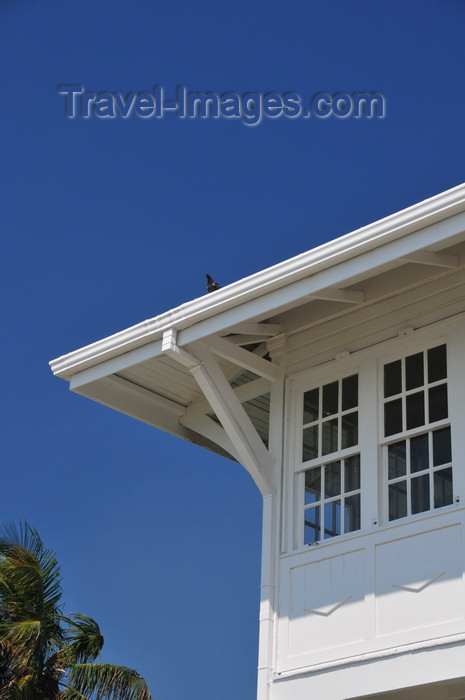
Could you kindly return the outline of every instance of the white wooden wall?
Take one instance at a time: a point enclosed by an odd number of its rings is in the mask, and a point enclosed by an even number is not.
[[[301,319],[303,330],[289,334],[286,344],[288,390],[286,398],[287,430],[284,454],[284,471],[279,540],[275,549],[276,618],[272,648],[272,671],[266,697],[272,700],[295,700],[309,696],[317,700],[341,700],[465,677],[465,468],[465,440],[463,398],[465,394],[465,273],[461,270],[447,277],[435,279],[396,298],[385,299],[324,323],[312,322],[310,304]],[[297,507],[292,461],[295,448],[295,387],[324,371],[338,373],[343,364],[334,357],[349,350],[348,362],[355,367],[371,362],[374,368],[372,376],[375,383],[377,358],[385,352],[413,352],[433,337],[447,337],[449,357],[449,398],[453,440],[454,486],[459,501],[448,507],[388,523],[379,517],[382,510],[381,475],[375,438],[370,467],[362,477],[362,497],[375,500],[371,509],[365,505],[361,531],[296,550],[293,532]],[[373,424],[367,429],[377,431],[377,395],[371,386]],[[462,697],[461,693],[442,696],[439,689],[436,697]],[[361,387],[362,396],[368,387]]]

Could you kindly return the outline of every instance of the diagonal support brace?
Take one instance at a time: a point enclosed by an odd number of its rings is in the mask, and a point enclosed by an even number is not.
[[[235,449],[241,463],[250,474],[263,495],[268,495],[273,492],[272,477],[275,465],[271,456],[258,434],[244,409],[207,346],[199,342],[191,344],[194,355],[177,346],[175,330],[166,331],[163,338],[163,351],[178,362],[189,369],[219,420]]]
[[[201,362],[190,370],[219,419],[240,457],[240,461],[250,474],[263,495],[273,493],[272,476],[274,469],[274,462],[270,454],[259,436],[242,405],[229,384],[208,347],[197,341],[191,347]]]

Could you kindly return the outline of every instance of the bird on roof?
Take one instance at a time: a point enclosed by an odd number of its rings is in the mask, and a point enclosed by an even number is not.
[[[209,274],[206,274],[207,282],[207,291],[210,293],[215,291],[221,288],[221,286],[216,282],[213,279]]]

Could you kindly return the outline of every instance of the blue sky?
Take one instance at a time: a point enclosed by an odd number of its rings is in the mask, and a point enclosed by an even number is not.
[[[465,134],[464,43],[465,5],[461,0],[310,0],[213,2],[134,0],[0,0],[2,217],[1,292],[2,296],[1,521],[28,519],[60,557],[67,610],[84,612],[98,619],[106,639],[103,659],[136,667],[147,679],[156,700],[235,700],[255,697],[260,565],[261,497],[242,467],[68,392],[67,384],[51,375],[48,361],[203,294],[205,271],[225,285],[465,181]],[[161,119],[67,119],[59,84],[77,84],[92,92],[151,92],[158,83],[173,97],[179,84],[193,91],[298,93],[307,104],[315,93],[379,92],[386,98],[385,119],[265,119],[254,128],[229,119],[179,119],[172,113]]]

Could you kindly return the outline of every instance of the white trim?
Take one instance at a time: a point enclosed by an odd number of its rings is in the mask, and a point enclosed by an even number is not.
[[[199,359],[199,363],[189,368],[213,409],[234,446],[242,464],[250,474],[263,495],[273,493],[272,481],[275,464],[268,451],[255,429],[242,405],[232,389],[208,348],[200,343],[193,345],[193,350]]]
[[[408,262],[412,262],[420,264],[451,268],[459,267],[459,256],[427,252],[423,251],[409,255],[404,257],[404,260]]]
[[[167,328],[190,330],[178,338],[179,346],[255,318],[264,317],[272,311],[291,305],[303,297],[315,295],[325,289],[338,288],[342,282],[374,268],[392,263],[400,258],[453,239],[465,229],[465,183],[316,248],[238,281],[212,293],[186,303],[172,310],[64,356],[57,358],[50,363],[53,373],[67,379],[79,372],[116,356],[157,340]],[[160,348],[154,348],[156,354]]]
[[[284,519],[290,530],[285,538],[285,546],[290,554],[308,552],[308,545],[302,545],[303,533],[303,482],[305,471],[323,463],[325,458],[319,457],[303,462],[301,458],[303,409],[302,399],[305,391],[357,373],[359,378],[359,445],[326,456],[330,462],[355,452],[360,453],[361,473],[361,534],[366,534],[398,522],[403,524],[437,514],[435,509],[407,516],[391,522],[387,520],[387,485],[383,452],[383,446],[409,436],[451,425],[459,425],[461,420],[457,412],[459,390],[451,380],[452,375],[449,366],[452,351],[458,359],[458,343],[451,343],[451,337],[460,331],[465,340],[465,314],[461,313],[452,319],[445,319],[426,327],[358,351],[341,360],[335,360],[295,374],[288,379],[288,391],[290,410],[286,442],[286,471],[283,492],[285,498]],[[442,344],[447,345],[449,414],[448,418],[385,438],[383,427],[383,368],[385,364]],[[453,453],[461,451],[454,448],[454,441],[461,438],[457,429],[452,429],[452,461],[454,485],[454,503],[436,509],[439,513],[449,512],[457,509],[456,495],[461,495],[465,500],[465,491],[458,492],[459,470]],[[318,543],[319,550],[334,540],[349,539],[359,533],[346,533]],[[465,483],[465,475],[459,484]],[[452,405],[456,413],[452,414]]]
[[[234,388],[233,391],[242,404],[253,399],[264,395],[270,392],[271,385],[269,381],[263,378],[260,378]],[[211,407],[209,403],[204,397],[189,405],[181,422],[188,426],[190,421],[211,411]]]
[[[281,368],[277,365],[260,357],[245,349],[235,345],[227,340],[219,337],[212,336],[204,340],[212,353],[237,365],[254,373],[271,382],[277,381],[281,376]]]
[[[465,634],[461,633],[411,644],[400,645],[387,649],[360,654],[318,664],[304,666],[291,670],[284,671],[273,675],[273,681],[277,681],[293,677],[315,673],[334,668],[338,668],[354,664],[371,661],[377,659],[384,660],[394,656],[398,656],[416,651],[438,648],[445,645],[462,644],[465,640]]]

